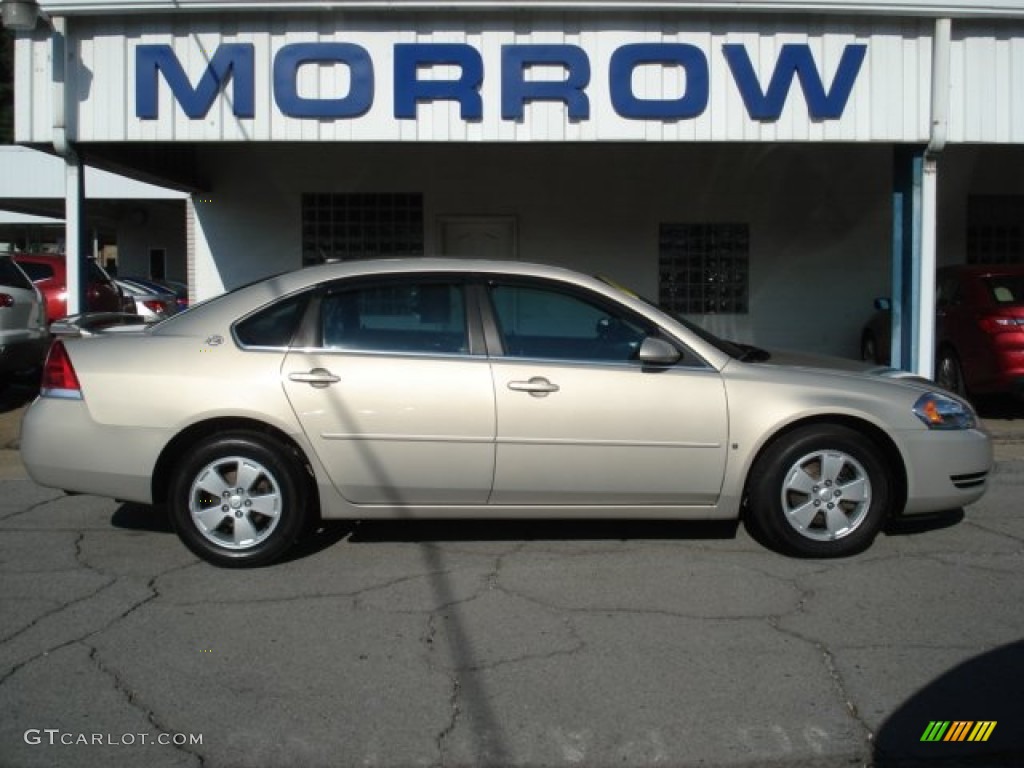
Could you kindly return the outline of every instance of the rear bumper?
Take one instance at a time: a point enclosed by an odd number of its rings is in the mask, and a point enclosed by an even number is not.
[[[22,424],[20,449],[23,463],[35,483],[57,489],[146,503],[152,502],[152,475],[159,452],[169,439],[168,431],[162,429],[122,428],[100,424],[92,419],[83,401],[40,397],[26,411]]]
[[[926,431],[905,433],[901,435],[906,463],[909,501],[904,510],[905,514],[937,512],[963,507],[979,499],[986,492],[993,463],[993,449],[990,436],[983,431],[976,429],[948,432]]]

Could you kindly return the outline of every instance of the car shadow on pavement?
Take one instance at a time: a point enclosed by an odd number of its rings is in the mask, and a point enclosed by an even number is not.
[[[735,520],[715,521],[529,520],[450,520],[404,520],[359,521],[353,528],[350,539],[353,543],[390,541],[401,542],[529,541],[600,540],[682,540],[735,539],[739,523]]]
[[[914,535],[951,527],[960,524],[965,518],[964,508],[955,509],[926,514],[893,517],[883,528],[884,533],[889,536],[895,536]]]
[[[111,523],[116,527],[130,530],[163,533],[175,533],[165,507],[126,502],[120,505],[111,518]]]
[[[112,525],[117,528],[136,531],[169,534],[175,533],[168,511],[163,505],[149,505],[131,502],[123,502],[115,511],[111,519]],[[329,548],[350,534],[356,524],[352,521],[318,521],[278,562],[286,562],[302,559]]]

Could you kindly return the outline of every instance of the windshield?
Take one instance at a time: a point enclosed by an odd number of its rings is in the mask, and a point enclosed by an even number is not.
[[[767,359],[767,354],[757,348],[723,339],[684,317],[661,306],[652,300],[604,276],[597,276],[599,280],[621,292],[627,295],[640,300],[663,313],[684,326],[691,332],[702,340],[731,357],[741,360],[750,360]]]

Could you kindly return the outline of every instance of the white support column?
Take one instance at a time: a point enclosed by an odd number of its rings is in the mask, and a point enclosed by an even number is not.
[[[935,341],[935,286],[936,264],[937,194],[938,172],[936,158],[925,154],[922,180],[920,268],[917,273],[920,283],[918,290],[919,300],[917,307],[918,315],[918,332],[914,358],[911,362],[913,372],[930,380],[934,375]]]
[[[66,243],[67,291],[67,311],[69,315],[85,311],[84,301],[86,277],[83,273],[84,256],[82,252],[83,240],[84,186],[84,168],[77,153],[69,152],[65,157],[65,221]]]

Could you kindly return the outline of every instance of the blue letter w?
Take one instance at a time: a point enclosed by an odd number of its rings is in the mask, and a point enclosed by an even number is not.
[[[761,86],[745,47],[740,44],[725,44],[723,51],[751,119],[765,121],[777,120],[780,116],[795,74],[799,80],[806,99],[810,117],[815,120],[837,119],[841,117],[866,54],[866,44],[851,44],[846,46],[830,89],[827,93],[808,44],[784,44],[782,48],[766,92],[762,92]]]

